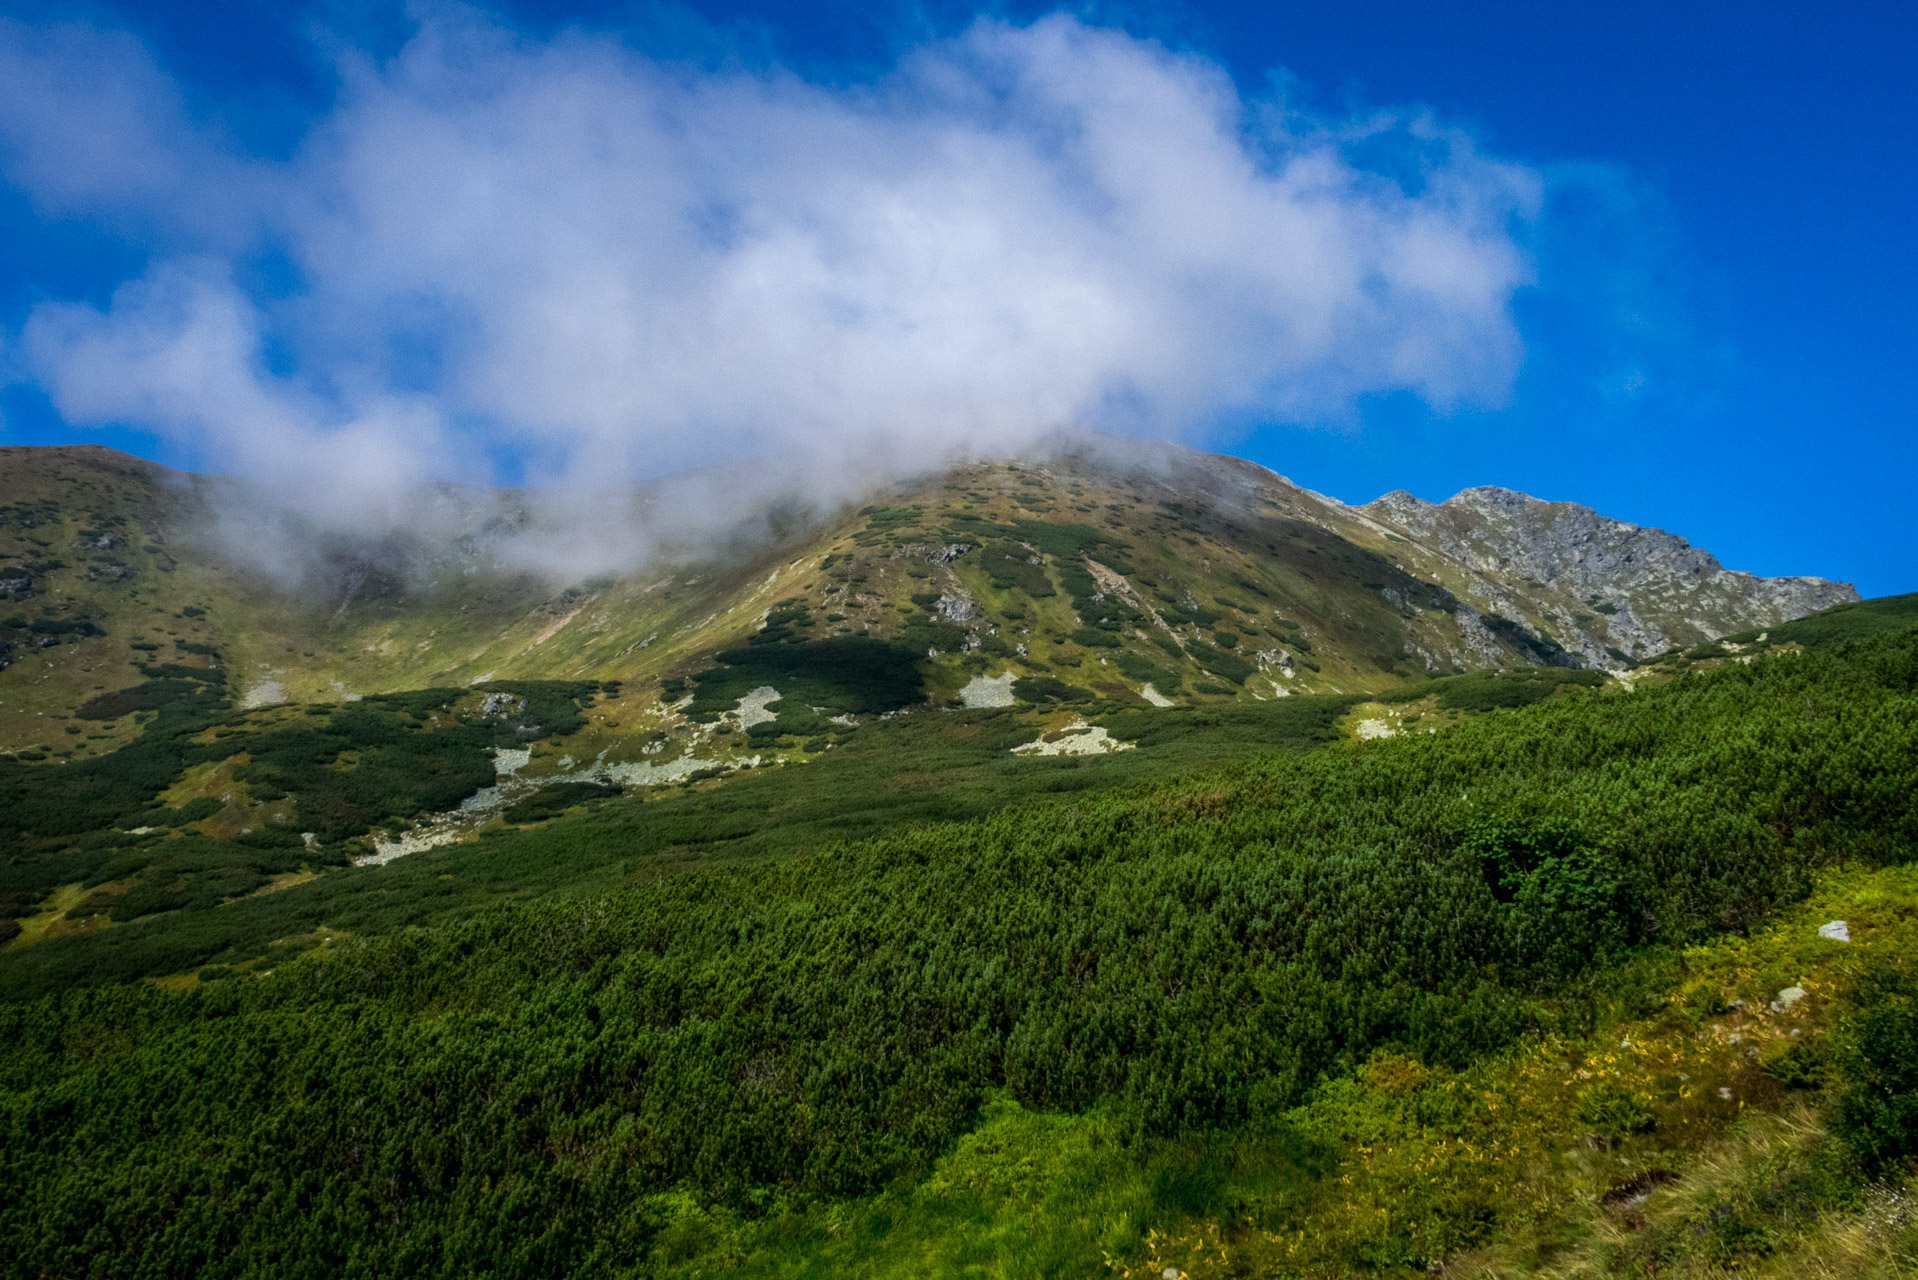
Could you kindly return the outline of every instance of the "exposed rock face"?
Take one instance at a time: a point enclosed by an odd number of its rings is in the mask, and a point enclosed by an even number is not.
[[[1774,625],[1859,597],[1852,585],[1813,577],[1764,578],[1724,568],[1712,555],[1665,531],[1612,519],[1578,503],[1545,501],[1493,485],[1467,489],[1437,505],[1398,490],[1354,510],[1500,586],[1476,593],[1497,607],[1499,595],[1526,596],[1554,619],[1553,634],[1566,648],[1594,665],[1617,665],[1612,649],[1638,659],[1677,644],[1687,644],[1748,628]]]
[[[962,589],[955,589],[941,595],[935,605],[936,614],[948,622],[961,625],[976,621],[980,616],[976,602],[969,592]]]

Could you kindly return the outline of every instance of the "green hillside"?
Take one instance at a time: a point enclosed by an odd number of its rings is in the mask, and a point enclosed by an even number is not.
[[[1749,632],[1725,638],[1728,643],[1746,646],[1761,642],[1776,646],[1796,645],[1813,646],[1872,635],[1901,631],[1918,623],[1918,592],[1845,604],[1755,633]]]
[[[1918,1144],[1917,893],[1905,863],[1918,829],[1918,630],[1694,669],[1629,693],[1566,686],[1527,707],[1468,710],[1446,731],[1296,751],[909,828],[884,820],[868,838],[809,845],[734,825],[742,856],[648,860],[649,803],[600,799],[482,843],[471,864],[434,851],[391,863],[384,924],[426,920],[425,930],[276,938],[182,982],[97,985],[103,973],[38,961],[197,912],[10,951],[0,1069],[7,1123],[0,1214],[22,1275],[146,1268],[165,1274],[745,1274],[1230,1275],[1451,1274],[1673,1275],[1905,1273],[1915,1242],[1897,1187]],[[530,893],[530,869],[597,860],[606,879],[454,916],[470,879]],[[424,695],[363,708],[425,738],[470,724]],[[1332,731],[1297,698],[1288,740],[1309,748]],[[598,704],[572,689],[530,689],[555,718]],[[370,882],[370,867],[248,901],[288,904],[317,886]],[[1817,935],[1830,915],[1849,921],[1849,943]],[[1084,762],[1143,760],[1148,746]]]
[[[1272,493],[1226,503],[1075,461],[963,467],[859,508],[819,515],[775,540],[688,563],[567,585],[475,562],[440,571],[406,567],[426,555],[364,547],[313,579],[287,583],[231,560],[213,534],[221,498],[207,483],[101,449],[0,449],[0,487],[14,499],[0,516],[0,576],[18,574],[0,684],[0,747],[85,758],[126,739],[129,725],[103,720],[72,736],[47,723],[100,692],[132,684],[139,664],[217,649],[236,703],[306,702],[500,679],[616,679],[631,683],[690,677],[761,628],[771,610],[799,608],[793,620],[809,640],[871,638],[906,649],[923,675],[909,701],[952,702],[975,676],[1037,676],[1072,684],[1075,694],[1147,706],[1143,685],[1171,703],[1267,699],[1283,691],[1356,691],[1431,672],[1404,645],[1450,627],[1448,591],[1414,579],[1352,533],[1303,520],[1277,501],[1301,493],[1266,473]],[[1539,640],[1514,630],[1506,660],[1532,662]]]

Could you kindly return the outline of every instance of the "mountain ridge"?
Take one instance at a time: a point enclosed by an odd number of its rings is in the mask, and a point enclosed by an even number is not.
[[[912,651],[933,705],[965,703],[976,681],[1055,680],[1079,696],[1138,706],[1279,697],[1298,692],[1369,693],[1464,669],[1561,665],[1619,671],[1660,651],[1771,625],[1858,597],[1848,584],[1736,574],[1678,536],[1614,521],[1585,508],[1481,486],[1434,505],[1398,492],[1352,507],[1245,460],[1158,444],[1069,436],[1040,457],[958,464],[832,511],[775,510],[719,549],[558,587],[512,562],[517,537],[545,536],[514,492],[461,494],[478,531],[393,554],[374,538],[329,551],[331,579],[288,584],[210,548],[204,532],[224,484],[93,445],[0,448],[0,597],[16,610],[0,643],[0,749],[48,748],[45,720],[137,679],[155,659],[223,664],[238,703],[332,702],[367,694],[513,678],[688,681],[763,628],[778,608],[802,608],[808,641],[861,635]],[[75,748],[82,756],[130,738],[132,722],[94,727]]]

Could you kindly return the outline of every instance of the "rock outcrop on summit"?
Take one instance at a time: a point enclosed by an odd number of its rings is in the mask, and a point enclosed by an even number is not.
[[[1725,568],[1714,556],[1672,533],[1606,517],[1580,503],[1543,500],[1495,485],[1469,488],[1438,504],[1423,501],[1401,489],[1356,509],[1419,545],[1503,587],[1508,596],[1523,594],[1557,610],[1561,643],[1600,666],[1618,665],[1607,647],[1637,660],[1678,644],[1692,644],[1745,628],[1773,626],[1860,597],[1851,584],[1814,577],[1762,577]]]

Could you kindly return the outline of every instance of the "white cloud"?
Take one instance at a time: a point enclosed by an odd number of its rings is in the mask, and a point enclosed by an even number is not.
[[[25,357],[63,417],[76,422],[134,422],[163,434],[189,437],[198,449],[314,514],[340,524],[401,521],[411,492],[434,476],[434,465],[445,442],[434,406],[385,397],[364,400],[345,421],[292,380],[270,377],[259,368],[260,316],[214,262],[190,261],[163,264],[147,277],[121,287],[105,314],[83,305],[46,303],[35,310],[22,334]]]
[[[83,26],[33,27],[0,17],[0,168],[48,214],[91,213],[124,228],[167,233],[229,246],[248,227],[269,194],[274,174],[231,153],[218,131],[194,126],[178,91],[137,41],[126,33]]]
[[[778,71],[713,73],[647,60],[612,40],[576,34],[536,43],[451,11],[433,16],[389,65],[349,65],[337,105],[287,163],[249,159],[186,124],[178,94],[124,36],[0,27],[1,117],[11,178],[47,205],[201,229],[192,259],[158,260],[105,310],[48,303],[23,335],[30,368],[72,422],[128,421],[194,444],[206,462],[329,495],[316,509],[366,520],[422,475],[468,474],[488,449],[519,451],[543,478],[597,483],[774,451],[905,467],[958,450],[1009,447],[1066,424],[1189,438],[1225,418],[1340,419],[1364,396],[1407,390],[1439,406],[1502,401],[1522,355],[1509,304],[1530,276],[1522,239],[1541,189],[1533,171],[1480,156],[1467,137],[1419,116],[1318,121],[1278,103],[1247,103],[1216,64],[1059,15],[1022,28],[992,21],[912,53],[891,76],[859,88],[822,87]],[[296,288],[254,289],[242,245],[265,245],[295,265]],[[1390,176],[1353,160],[1360,144],[1393,155]]]

